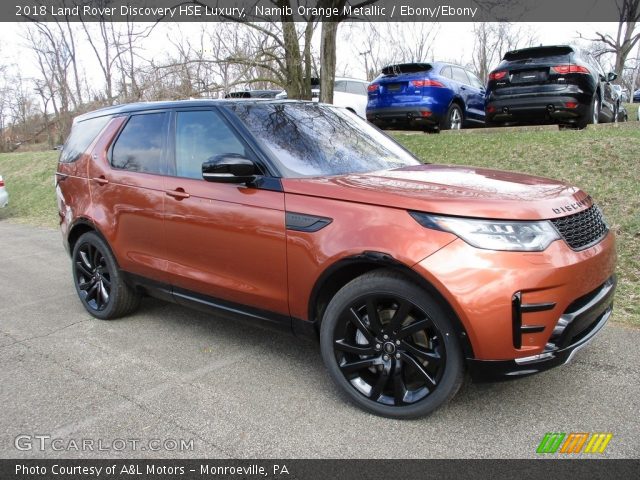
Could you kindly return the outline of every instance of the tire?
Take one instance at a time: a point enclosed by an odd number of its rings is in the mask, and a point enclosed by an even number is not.
[[[91,315],[99,319],[108,320],[119,318],[135,311],[139,306],[141,297],[139,293],[126,284],[108,245],[96,232],[87,232],[80,237],[74,247],[72,255],[73,264],[72,269],[75,288],[84,307]]]
[[[579,128],[585,128],[589,124],[597,124],[599,121],[600,106],[599,99],[597,94],[595,94],[586,115],[579,120],[578,124]]]
[[[428,414],[449,401],[459,389],[463,381],[463,356],[451,320],[430,294],[394,271],[380,269],[364,274],[345,285],[331,300],[323,316],[320,337],[322,357],[332,379],[346,397],[360,408],[380,416],[402,419],[420,417]]]
[[[463,127],[464,119],[464,115],[461,107],[457,103],[452,103],[449,108],[444,118],[443,118],[440,126],[441,130],[458,130]]]

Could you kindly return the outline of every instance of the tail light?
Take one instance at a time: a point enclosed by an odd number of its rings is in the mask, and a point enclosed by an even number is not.
[[[0,176],[0,187],[4,187],[5,185],[5,183],[2,176]]]
[[[426,80],[412,80],[411,83],[414,87],[418,88],[425,87],[445,87],[443,86],[445,85],[438,81],[429,79],[424,79]]]
[[[590,71],[585,67],[578,65],[557,65],[550,68],[551,73],[562,74],[576,73],[581,74],[590,74]]]
[[[379,89],[379,85],[377,84],[369,84],[367,88],[368,92],[373,93],[373,92],[377,92]]]
[[[489,80],[499,80],[504,78],[507,74],[507,72],[505,71],[494,71],[496,72],[491,72],[489,75]]]
[[[578,103],[576,102],[565,102],[565,107],[570,109],[574,109],[578,107]]]

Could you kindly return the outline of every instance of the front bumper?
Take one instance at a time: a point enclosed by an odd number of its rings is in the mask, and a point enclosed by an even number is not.
[[[613,298],[617,279],[613,276],[600,287],[580,301],[574,302],[575,308],[561,316],[549,342],[542,353],[513,360],[499,361],[468,359],[466,364],[473,381],[493,381],[511,379],[538,373],[570,362],[576,353],[592,341],[594,337],[598,334],[610,318],[613,307]]]
[[[503,378],[532,373],[564,363],[572,353],[600,330],[610,315],[615,284],[614,272],[616,259],[614,234],[610,231],[599,243],[580,251],[574,251],[562,240],[554,241],[544,252],[500,252],[474,248],[459,238],[415,265],[413,269],[438,290],[453,310],[464,331],[460,340],[466,347],[469,370],[479,378]]]

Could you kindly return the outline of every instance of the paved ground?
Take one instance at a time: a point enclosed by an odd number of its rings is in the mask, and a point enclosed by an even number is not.
[[[70,261],[62,249],[59,232],[0,222],[0,230],[0,457],[194,457],[344,457],[351,458],[532,457],[545,431],[614,432],[606,456],[638,458],[640,450],[640,369],[638,359],[640,331],[610,324],[592,344],[577,355],[574,364],[516,382],[479,385],[467,383],[450,405],[419,421],[391,421],[364,413],[342,401],[323,368],[317,345],[305,344],[290,336],[242,323],[225,320],[149,299],[135,316],[112,322],[95,321],[82,309],[71,284]],[[115,440],[139,439],[143,447],[151,439],[193,439],[193,452],[108,451],[96,452],[18,450],[13,446],[16,435],[49,435],[57,439],[56,448],[86,439],[109,445]]]

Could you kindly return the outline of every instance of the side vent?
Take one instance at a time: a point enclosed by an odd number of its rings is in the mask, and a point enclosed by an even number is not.
[[[512,320],[513,342],[514,348],[518,349],[522,348],[522,334],[537,333],[544,331],[545,327],[544,325],[523,325],[523,314],[543,311],[552,310],[556,304],[555,302],[544,303],[526,304],[522,304],[522,292],[518,291],[512,295]]]

